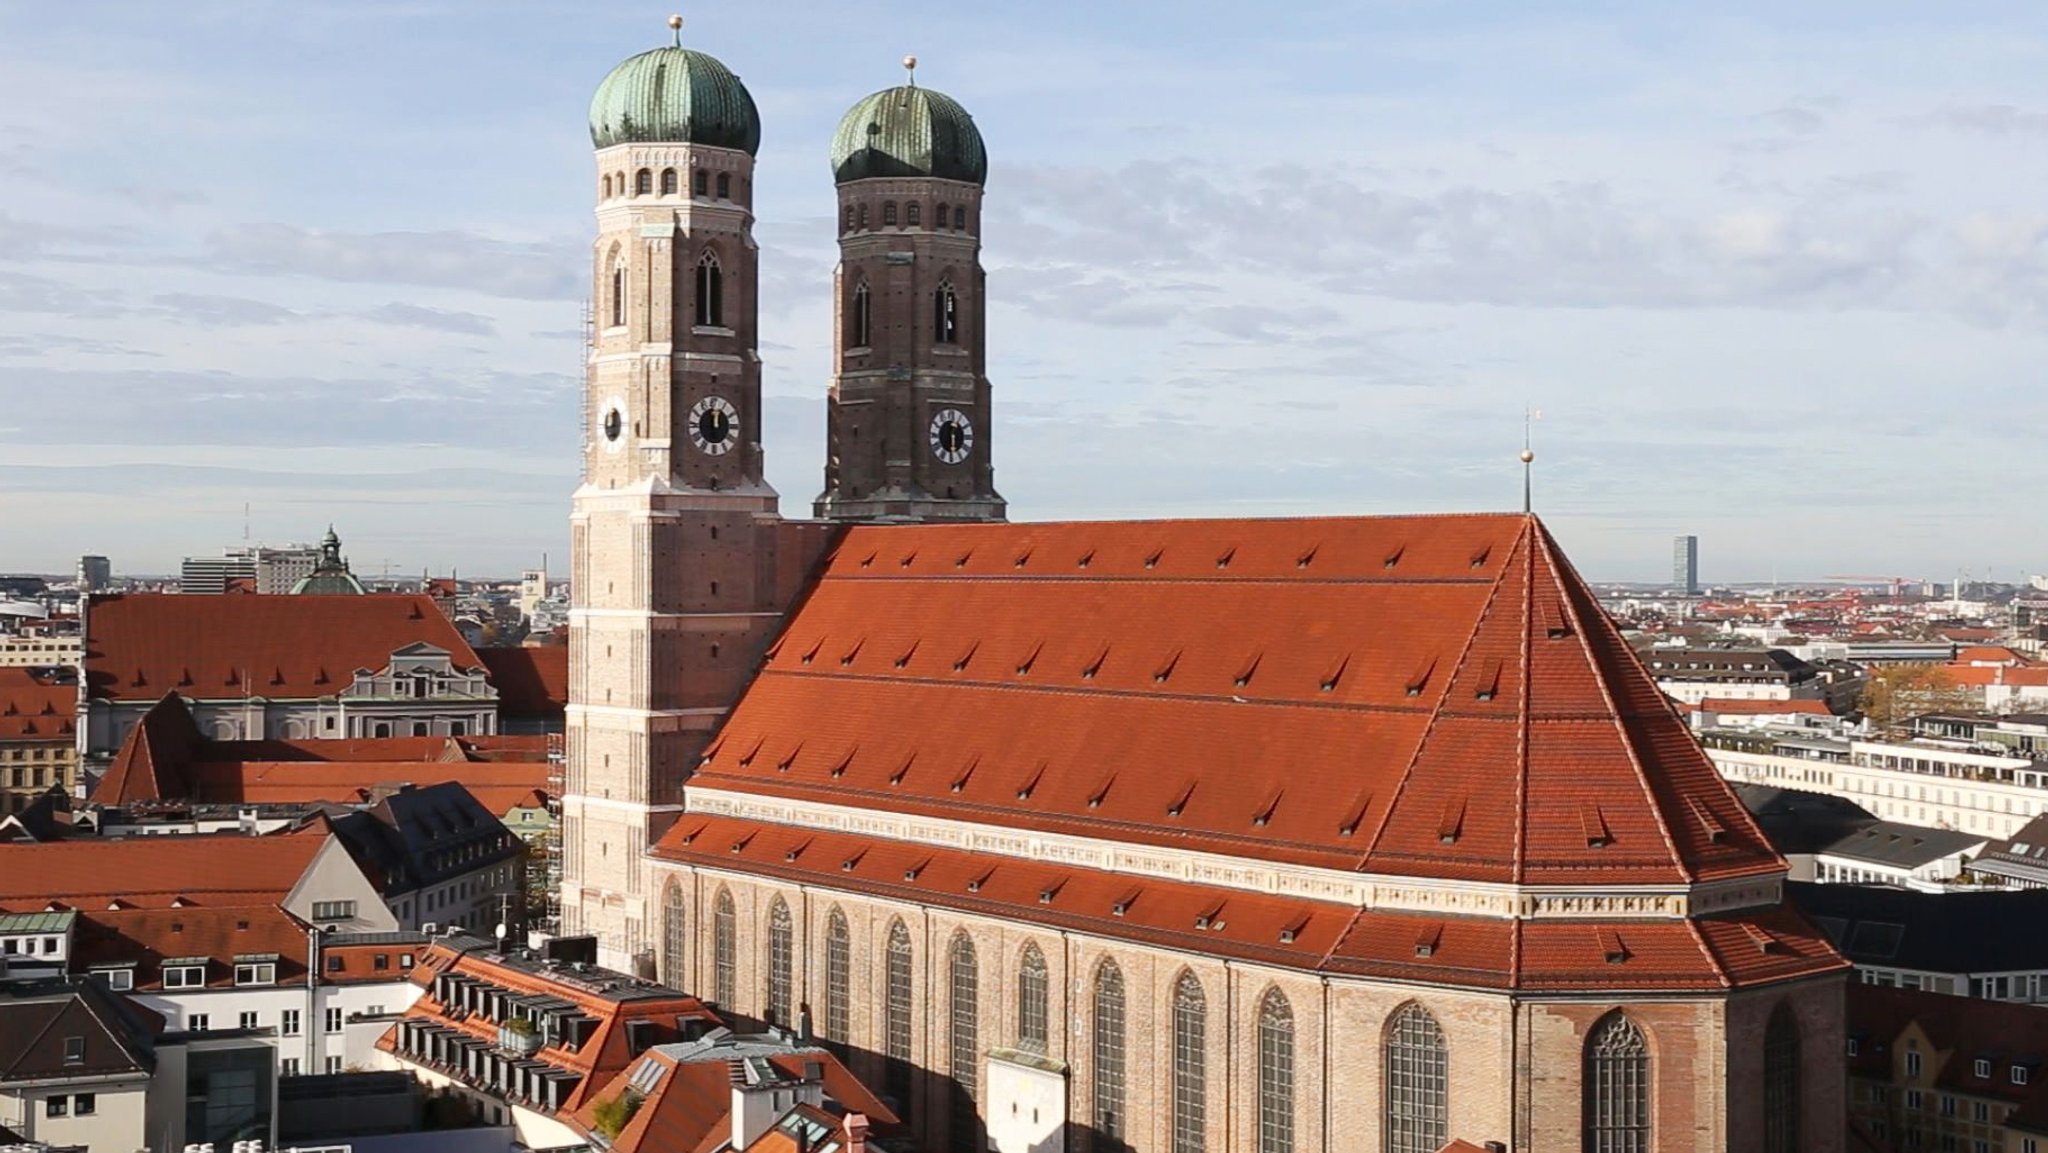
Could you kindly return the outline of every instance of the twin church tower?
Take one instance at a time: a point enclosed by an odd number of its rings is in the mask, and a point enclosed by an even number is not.
[[[635,56],[616,67],[597,89],[589,116],[596,163],[593,328],[584,401],[583,481],[573,500],[571,680],[563,822],[564,931],[597,934],[607,964],[644,967],[653,945],[642,854],[682,810],[682,785],[841,522],[1002,520],[1006,506],[992,484],[984,274],[979,258],[986,151],[970,114],[951,98],[911,82],[867,96],[845,115],[831,143],[840,249],[826,467],[813,521],[784,521],[764,472],[754,169],[762,125],[751,94],[721,61],[683,46],[677,43]]]

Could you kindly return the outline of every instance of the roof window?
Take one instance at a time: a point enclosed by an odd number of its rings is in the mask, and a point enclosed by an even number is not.
[[[1979,1058],[1974,1061],[1973,1070],[1974,1076],[1980,1079],[1987,1079],[1992,1076],[1993,1068],[1991,1060]]]

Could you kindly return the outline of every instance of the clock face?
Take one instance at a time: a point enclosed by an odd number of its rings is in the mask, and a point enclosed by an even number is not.
[[[721,397],[711,396],[699,400],[689,413],[689,433],[693,444],[707,454],[717,456],[725,454],[735,446],[739,435],[737,411],[730,402]]]
[[[934,454],[944,463],[957,464],[967,459],[973,447],[974,429],[967,415],[956,409],[941,409],[934,416],[929,427],[929,439]]]
[[[621,446],[624,424],[624,405],[617,397],[607,401],[600,417],[600,428],[606,447],[609,451],[617,451]]]

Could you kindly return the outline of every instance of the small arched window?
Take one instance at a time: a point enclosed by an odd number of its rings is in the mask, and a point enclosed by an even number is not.
[[[855,207],[848,204],[843,211],[842,233],[850,233],[854,230],[855,220]]]
[[[867,230],[869,223],[869,206],[864,203],[858,206],[858,229],[863,231]]]
[[[953,226],[956,231],[964,231],[967,227],[967,208],[963,205],[956,205],[953,210]]]
[[[767,1017],[770,1024],[788,1027],[794,1023],[793,1004],[793,923],[789,907],[778,895],[772,902],[769,911],[769,965],[767,994]]]
[[[940,344],[956,344],[958,339],[957,295],[949,282],[943,282],[934,293],[934,340]]]
[[[978,1017],[978,967],[974,945],[964,930],[954,937],[949,953],[950,1001],[949,1072],[952,1085],[951,1134],[953,1147],[963,1153],[981,1153],[984,1147],[979,1135],[979,1119],[976,1104],[979,1066]]]
[[[883,204],[883,223],[885,227],[895,227],[898,221],[898,213],[896,201]]]
[[[736,980],[736,914],[734,902],[729,890],[721,887],[715,898],[714,913],[714,998],[719,1007],[729,1010],[734,1006]]]
[[[679,181],[677,169],[667,168],[662,171],[660,181],[660,190],[663,195],[673,195],[679,192]]]
[[[843,1045],[850,1042],[850,940],[847,922],[839,907],[831,908],[827,921],[825,1031],[828,1039]]]
[[[1764,1153],[1794,1153],[1799,1147],[1801,1105],[1800,1078],[1800,1038],[1797,1020],[1789,1005],[1781,1002],[1773,1011],[1765,1033],[1762,1069],[1764,1094]]]
[[[684,971],[687,945],[684,891],[678,881],[672,877],[666,885],[663,896],[663,907],[661,980],[674,989],[687,989]]]
[[[699,260],[697,273],[696,325],[706,327],[717,327],[723,324],[722,271],[715,252],[707,250]]]
[[[921,203],[913,202],[906,205],[907,225],[914,228],[921,226]]]
[[[1021,955],[1018,982],[1018,1048],[1026,1052],[1043,1055],[1047,1052],[1048,1035],[1049,971],[1043,955],[1035,945],[1027,943]]]
[[[1294,1153],[1295,1092],[1295,1046],[1294,1019],[1288,999],[1276,988],[1268,991],[1260,1003],[1257,1030],[1258,1122],[1258,1153]]]
[[[636,173],[635,180],[635,193],[639,195],[645,195],[653,193],[653,174],[651,170],[643,168]]]
[[[1121,1149],[1127,1130],[1125,1107],[1125,992],[1120,970],[1112,960],[1105,959],[1096,974],[1093,1014],[1093,1122],[1096,1132],[1114,1149]]]
[[[602,179],[602,197],[609,200],[613,195],[613,185],[611,176],[607,174]]]
[[[934,229],[943,230],[947,228],[949,219],[949,205],[941,203],[935,206],[935,212]]]
[[[1206,998],[1199,981],[1191,971],[1183,970],[1176,984],[1172,1008],[1171,1145],[1172,1153],[1205,1153],[1208,1147],[1206,1129]]]
[[[1434,1153],[1447,1142],[1447,1052],[1444,1035],[1435,1017],[1420,1005],[1412,1002],[1401,1007],[1389,1021],[1383,1044],[1383,1149],[1388,1153]]]
[[[896,919],[890,925],[885,963],[884,1043],[885,1047],[885,1091],[905,1110],[909,1109],[912,1081],[912,1012],[913,948],[909,933],[902,920]]]
[[[716,199],[721,200],[731,200],[731,178],[729,173],[719,173],[716,178]]]
[[[1588,1036],[1583,1056],[1584,1126],[1584,1150],[1588,1153],[1648,1153],[1652,1146],[1649,1102],[1650,1058],[1647,1042],[1638,1025],[1618,1010],[1599,1021]]]
[[[869,345],[871,337],[871,292],[867,283],[863,281],[857,285],[853,295],[847,327],[848,348],[863,348]]]
[[[700,198],[708,196],[709,186],[709,172],[701,167],[693,170],[692,180],[693,196]]]

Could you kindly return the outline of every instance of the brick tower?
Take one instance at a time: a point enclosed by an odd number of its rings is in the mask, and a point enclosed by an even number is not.
[[[752,98],[736,76],[715,58],[675,44],[632,57],[607,76],[592,102],[590,125],[596,160],[593,326],[584,397],[583,482],[573,498],[571,676],[563,823],[564,932],[597,934],[603,964],[645,971],[652,956],[642,854],[682,809],[682,784],[779,620],[772,562],[778,530],[777,496],[763,478],[757,315],[757,248],[751,233],[754,159],[761,128]]]
[[[837,351],[829,405],[825,488],[814,504],[818,517],[842,521],[987,521],[1004,519],[1005,503],[994,487],[990,445],[990,385],[986,375],[985,275],[978,258],[986,151],[971,116],[954,99],[915,84],[914,71],[909,83],[865,97],[846,114],[835,136],[831,157],[838,190],[841,260],[836,276]]]

